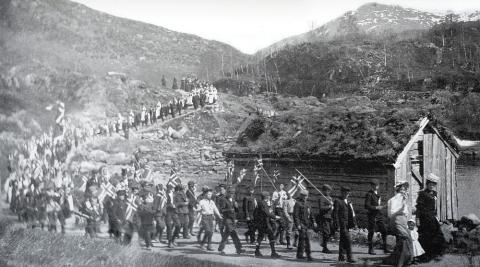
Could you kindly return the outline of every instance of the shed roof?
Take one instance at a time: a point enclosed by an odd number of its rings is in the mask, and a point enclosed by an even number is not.
[[[362,109],[353,109],[336,105],[318,109],[307,109],[283,113],[273,118],[256,118],[240,133],[236,144],[229,149],[228,154],[274,154],[278,156],[300,155],[323,158],[342,158],[381,161],[385,163],[393,163],[421,126],[423,117],[416,111],[410,108],[381,110],[370,109],[366,111]],[[443,135],[444,140],[452,140],[449,131],[443,127],[439,127],[438,133]],[[437,122],[429,120],[429,125],[436,128]]]

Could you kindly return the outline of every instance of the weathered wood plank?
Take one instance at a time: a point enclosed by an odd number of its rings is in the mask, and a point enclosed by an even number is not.
[[[451,172],[452,186],[452,216],[455,220],[459,219],[458,210],[458,199],[456,171],[456,159],[455,157],[451,157],[451,166],[452,174]]]
[[[446,213],[447,219],[452,219],[453,215],[452,214],[452,200],[451,196],[452,190],[452,183],[451,178],[452,180],[451,171],[452,173],[451,166],[451,154],[447,147],[446,149],[445,147],[445,152],[446,156],[445,161],[445,174],[446,184],[445,188],[447,206],[446,207]]]
[[[430,134],[425,134],[424,137],[424,144],[423,142],[424,147],[423,151],[424,155],[423,165],[424,169],[423,174],[424,172],[423,179],[424,177],[423,184],[425,184],[426,175],[427,176],[431,171],[432,165],[431,167],[432,159],[432,135]]]

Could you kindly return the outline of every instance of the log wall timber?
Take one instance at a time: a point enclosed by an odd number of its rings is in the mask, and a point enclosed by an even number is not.
[[[273,173],[276,168],[280,171],[279,181],[274,184],[284,183],[287,191],[292,186],[290,181],[293,176],[298,176],[297,169],[305,175],[319,190],[323,184],[330,184],[333,188],[332,197],[339,197],[341,186],[349,186],[352,190],[350,197],[356,213],[358,222],[360,227],[367,227],[366,212],[364,206],[365,194],[370,190],[370,184],[371,180],[376,179],[380,182],[380,191],[383,204],[393,195],[394,173],[390,169],[394,169],[381,163],[351,162],[343,162],[329,163],[322,161],[307,160],[303,161],[284,159],[263,159],[264,169],[273,180]],[[254,174],[253,169],[255,162],[253,158],[238,158],[233,158],[235,166],[234,177],[237,177],[239,172],[243,169],[246,169],[246,175],[242,182],[236,186],[237,190],[237,200],[241,207],[243,198],[247,193],[247,187],[253,185],[254,179]],[[267,191],[271,193],[274,189],[265,173],[260,172],[260,179],[255,188],[255,193],[259,198],[261,191]],[[309,200],[313,208],[314,214],[318,214],[318,201],[321,196],[313,187],[306,182],[303,182],[310,194]]]

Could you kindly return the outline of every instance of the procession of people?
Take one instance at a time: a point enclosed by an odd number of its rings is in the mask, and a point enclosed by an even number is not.
[[[8,170],[10,174],[6,186],[7,200],[13,213],[30,228],[38,228],[56,232],[59,224],[61,234],[66,232],[66,221],[73,216],[85,226],[85,235],[92,238],[97,237],[102,223],[108,224],[108,233],[111,238],[124,245],[130,244],[135,234],[142,238],[146,250],[151,250],[156,240],[163,247],[171,249],[178,247],[177,239],[196,239],[201,250],[214,251],[212,238],[218,229],[221,239],[216,250],[223,256],[231,238],[237,254],[245,253],[246,243],[255,245],[254,256],[263,258],[262,243],[268,239],[271,258],[277,259],[282,257],[277,251],[279,245],[290,251],[296,250],[297,260],[314,261],[311,246],[313,233],[318,232],[323,254],[333,254],[329,247],[336,232],[339,232],[338,262],[354,263],[350,230],[357,227],[355,211],[349,198],[352,189],[343,185],[337,193],[329,183],[322,185],[319,199],[310,199],[310,193],[305,187],[286,190],[284,184],[277,183],[273,192],[259,190],[254,184],[248,187],[248,195],[239,200],[236,184],[220,184],[213,188],[203,184],[199,194],[195,180],[184,184],[173,167],[167,183],[163,184],[148,178],[150,171],[137,152],[130,167],[122,169],[120,179],[112,179],[106,167],[86,174],[68,170],[66,164],[69,151],[97,135],[109,135],[123,131],[128,140],[128,129],[146,126],[175,115],[190,106],[196,109],[218,101],[216,89],[208,83],[198,83],[201,87],[192,87],[188,97],[179,100],[174,99],[167,104],[158,103],[154,108],[143,107],[140,113],[129,112],[127,120],[120,113],[118,119],[100,126],[98,131],[74,126],[67,119],[61,126],[61,135],[56,136],[53,129],[39,137],[34,137],[16,150],[9,158]],[[375,255],[373,238],[378,231],[381,235],[383,252],[390,255],[384,262],[397,266],[405,266],[417,260],[427,261],[439,258],[444,252],[445,244],[436,215],[436,198],[435,185],[439,178],[432,175],[427,177],[426,189],[419,193],[416,206],[416,215],[419,225],[417,234],[416,221],[407,202],[408,183],[400,182],[395,185],[395,195],[386,202],[381,199],[380,184],[377,180],[371,180],[371,190],[364,196],[368,227],[368,254]],[[387,234],[396,236],[394,251],[390,252],[387,245]],[[245,217],[247,231],[239,233],[238,220]],[[73,180],[82,180],[83,186],[75,188]],[[73,193],[81,191],[82,197],[75,198]],[[319,203],[316,208],[311,207],[312,202]],[[238,201],[242,201],[242,213]]]

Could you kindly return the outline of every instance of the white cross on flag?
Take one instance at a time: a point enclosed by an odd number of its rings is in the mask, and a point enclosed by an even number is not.
[[[259,159],[258,161],[257,159],[257,164],[255,164],[254,169],[253,168],[255,176],[254,185],[256,185],[258,180],[260,179],[260,176],[259,171],[262,170],[263,162],[262,164],[261,159]]]
[[[181,181],[179,177],[178,178],[177,173],[172,167],[171,171],[170,178],[167,184],[171,184],[175,187],[176,185],[181,184]]]
[[[102,203],[106,196],[111,196],[109,197],[115,198],[115,187],[110,183],[104,184],[106,183],[102,183],[100,187],[100,191],[98,199],[99,198]]]
[[[138,207],[137,206],[135,203],[135,198],[136,198],[133,194],[132,196],[129,200],[128,198],[127,204],[126,215],[126,220],[131,221],[132,221],[134,212],[136,211]]]
[[[279,176],[280,176],[280,171],[277,169],[275,169],[273,173],[273,178],[275,182],[277,181]]]
[[[82,184],[80,188],[79,189],[84,192],[85,192],[86,188],[86,183],[87,185],[88,178],[84,176],[81,177],[83,183]]]
[[[304,178],[300,176],[293,176],[291,180],[289,181],[294,185],[288,191],[289,195],[292,196],[300,189],[301,190],[306,190],[306,188],[303,184]]]
[[[237,178],[237,183],[241,183],[241,182],[245,176],[247,171],[244,167],[240,172],[238,177]]]

